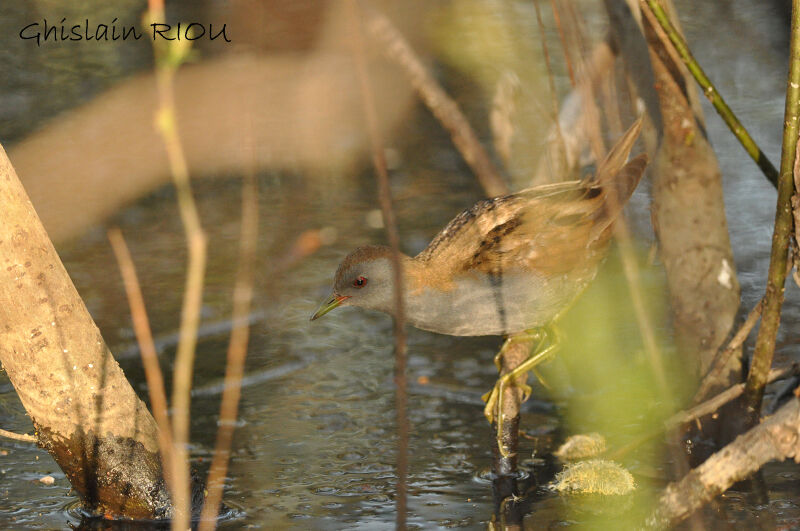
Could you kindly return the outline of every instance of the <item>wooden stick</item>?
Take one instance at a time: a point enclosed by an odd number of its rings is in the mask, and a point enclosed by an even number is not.
[[[666,528],[671,527],[689,516],[697,509],[723,492],[736,482],[746,478],[769,461],[800,457],[798,441],[798,434],[800,430],[800,400],[793,398],[773,415],[765,419],[758,425],[736,439],[678,481],[667,486],[660,498],[655,504],[656,508],[646,520],[646,526],[652,528]]]

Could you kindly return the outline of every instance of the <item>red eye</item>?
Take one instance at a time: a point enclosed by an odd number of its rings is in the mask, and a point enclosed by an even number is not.
[[[367,284],[367,278],[360,276],[353,281],[353,286],[357,288],[360,288]]]

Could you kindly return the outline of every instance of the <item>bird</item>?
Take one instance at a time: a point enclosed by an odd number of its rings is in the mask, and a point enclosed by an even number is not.
[[[629,128],[598,166],[594,178],[541,185],[510,194],[480,201],[459,214],[440,231],[423,251],[413,257],[400,253],[405,311],[407,322],[420,329],[456,336],[513,335],[546,328],[557,320],[593,279],[607,252],[615,221],[641,179],[648,161],[646,153],[627,160],[642,127],[640,118]],[[335,273],[332,292],[312,316],[313,321],[340,306],[353,306],[395,314],[392,249],[385,246],[369,245],[356,248],[342,260]],[[487,417],[492,417],[491,410],[497,399],[487,398]],[[528,358],[538,360],[539,352]]]

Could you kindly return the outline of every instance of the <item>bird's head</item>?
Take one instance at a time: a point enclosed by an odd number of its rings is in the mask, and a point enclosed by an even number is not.
[[[320,306],[316,312],[312,315],[311,320],[315,320],[341,305],[350,305],[392,313],[393,307],[393,278],[391,262],[391,249],[384,246],[364,246],[354,250],[342,261],[337,270],[334,280],[333,292]]]

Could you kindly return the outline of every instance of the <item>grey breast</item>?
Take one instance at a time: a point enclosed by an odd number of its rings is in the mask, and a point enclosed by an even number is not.
[[[454,279],[455,288],[446,291],[426,287],[418,296],[405,298],[409,303],[407,310],[409,322],[418,328],[440,333],[459,336],[504,335],[542,326],[551,322],[581,291],[583,287],[565,277],[546,278],[530,272],[522,273],[508,272],[502,276],[494,277],[483,274],[465,274]]]

